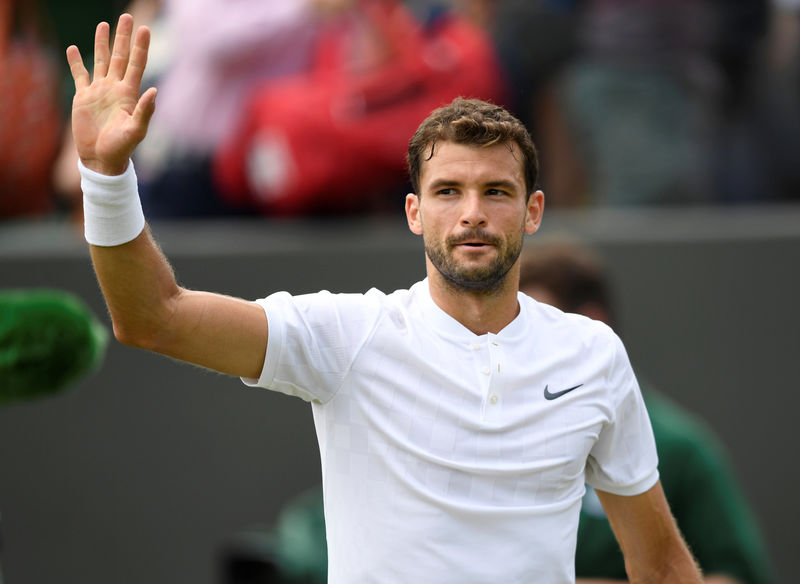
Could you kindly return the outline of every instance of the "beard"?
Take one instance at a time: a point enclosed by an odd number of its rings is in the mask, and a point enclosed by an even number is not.
[[[425,239],[424,244],[427,257],[451,287],[457,290],[467,290],[473,292],[491,293],[501,288],[509,271],[520,256],[523,243],[521,235],[518,240],[504,241],[491,236],[479,229],[459,236],[448,238],[443,244]],[[468,266],[458,262],[454,257],[452,251],[454,246],[470,239],[476,238],[494,246],[497,251],[496,256],[486,264],[472,266]]]

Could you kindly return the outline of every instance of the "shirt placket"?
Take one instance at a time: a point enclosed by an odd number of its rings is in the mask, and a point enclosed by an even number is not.
[[[483,396],[481,407],[481,419],[488,422],[500,421],[503,405],[502,378],[503,356],[501,344],[494,335],[488,334],[485,340],[481,342],[472,343],[471,348],[475,352]]]

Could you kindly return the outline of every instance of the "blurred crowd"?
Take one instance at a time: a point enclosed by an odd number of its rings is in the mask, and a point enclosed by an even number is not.
[[[793,158],[800,149],[800,0],[344,0],[91,0],[76,9],[56,0],[0,0],[0,218],[60,217],[80,219],[80,187],[69,125],[72,85],[63,51],[75,43],[90,64],[95,24],[127,11],[153,31],[146,83],[158,87],[157,107],[148,136],[133,155],[146,214],[151,218],[236,215],[307,216],[400,212],[406,190],[404,156],[407,143],[420,118],[460,94],[504,104],[527,124],[541,153],[542,185],[549,208],[636,205],[718,205],[800,201],[800,167]]]

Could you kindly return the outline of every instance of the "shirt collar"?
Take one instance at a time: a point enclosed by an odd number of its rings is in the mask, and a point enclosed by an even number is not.
[[[497,339],[508,342],[518,340],[530,334],[529,326],[528,303],[525,302],[522,294],[518,292],[518,300],[520,308],[519,314],[497,334],[489,333],[482,335],[477,335],[447,313],[436,304],[430,293],[429,280],[426,278],[412,286],[411,291],[418,300],[424,322],[444,336],[452,337],[461,340],[473,341],[484,338]]]

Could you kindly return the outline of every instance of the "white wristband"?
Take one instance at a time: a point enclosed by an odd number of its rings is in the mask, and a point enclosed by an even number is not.
[[[138,193],[137,179],[132,160],[122,175],[109,176],[87,169],[79,159],[78,166],[81,177],[81,186],[83,194],[84,214],[84,231],[86,241],[92,245],[108,247],[120,245],[136,238],[144,229],[145,221]]]

